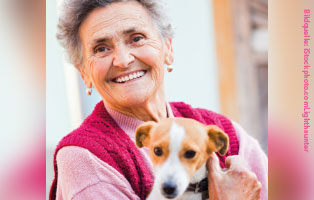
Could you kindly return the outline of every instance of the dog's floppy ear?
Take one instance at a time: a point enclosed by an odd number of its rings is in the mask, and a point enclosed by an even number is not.
[[[229,144],[229,140],[228,135],[221,130],[221,129],[214,125],[208,125],[206,128],[207,134],[208,134],[211,146],[211,151],[217,152],[221,155],[225,155],[227,152]],[[212,146],[212,141],[214,144],[214,149]]]
[[[140,148],[144,147],[149,145],[150,135],[150,131],[151,129],[156,123],[152,121],[148,121],[150,122],[146,122],[137,127],[135,134],[136,140],[136,145]]]

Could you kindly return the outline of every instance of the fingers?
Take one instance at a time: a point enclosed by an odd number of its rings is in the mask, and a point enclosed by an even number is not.
[[[221,169],[217,155],[214,152],[209,158],[207,163],[209,184],[208,185],[208,189],[213,199],[222,199],[226,200],[235,199],[260,200],[261,196],[262,185],[257,179],[256,175],[248,169],[246,164],[244,160],[239,156],[230,156],[226,158],[226,167],[229,169],[223,170]]]
[[[212,153],[209,158],[207,164],[208,173],[209,177],[216,176],[220,175],[222,172],[222,170],[219,163],[219,160],[216,154],[214,153]]]
[[[225,164],[226,168],[229,168],[230,170],[243,171],[248,171],[247,164],[245,160],[240,156],[236,155],[232,156],[228,156],[226,159]]]
[[[261,182],[258,181],[256,177],[255,179],[251,179],[252,182],[251,187],[253,192],[254,190],[254,192],[256,196],[260,196],[261,194],[262,186]]]
[[[260,200],[261,196],[261,191],[262,185],[258,180],[256,175],[248,169],[247,165],[243,158],[239,156],[230,156],[226,158],[225,164],[228,169],[224,170],[221,169],[217,155],[214,152],[210,157],[207,163],[209,183],[209,190],[212,197],[218,197],[213,199],[235,199]]]
[[[256,200],[260,200],[261,199],[261,195],[262,185],[259,181],[256,188],[255,198]]]
[[[214,153],[212,153],[209,158],[207,163],[207,167],[209,171],[221,171],[221,166],[220,168],[219,160],[216,154]]]
[[[261,194],[262,186],[260,182],[256,180],[252,181],[252,183],[249,188],[250,198],[247,199],[254,200],[260,200],[261,198]]]

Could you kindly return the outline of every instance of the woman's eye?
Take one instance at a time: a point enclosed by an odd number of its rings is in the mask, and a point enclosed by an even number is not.
[[[94,52],[96,53],[101,52],[102,52],[106,51],[106,47],[99,47],[95,48]]]
[[[105,51],[106,48],[104,47],[99,47],[101,48],[97,48],[96,51],[97,52],[101,52]]]
[[[157,156],[161,156],[163,154],[162,150],[163,149],[159,147],[155,147],[154,150],[155,155]]]
[[[195,157],[196,152],[192,150],[189,150],[185,152],[184,157],[188,159],[193,159],[191,158]]]
[[[132,41],[133,42],[138,42],[143,39],[145,38],[142,36],[137,36],[133,38]]]
[[[103,46],[99,46],[101,47],[97,47],[94,49],[94,53],[97,57],[101,57],[104,56],[107,52],[108,50],[109,49]]]

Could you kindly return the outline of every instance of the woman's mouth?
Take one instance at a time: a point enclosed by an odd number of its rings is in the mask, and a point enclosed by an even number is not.
[[[132,73],[125,75],[120,76],[114,79],[113,78],[113,82],[118,83],[125,83],[132,80],[139,78],[145,75],[146,71],[142,70],[140,71],[132,72]]]

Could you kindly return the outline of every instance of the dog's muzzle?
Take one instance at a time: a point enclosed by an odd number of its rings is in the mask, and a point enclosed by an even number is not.
[[[166,182],[162,184],[162,192],[163,196],[165,196],[167,198],[172,199],[176,197],[177,195],[177,185],[173,182]]]

